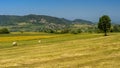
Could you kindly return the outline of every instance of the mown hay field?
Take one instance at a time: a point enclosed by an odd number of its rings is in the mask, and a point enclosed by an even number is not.
[[[38,39],[42,39],[54,37],[56,36],[15,36],[13,37],[0,37],[0,42],[6,42],[17,41],[30,40]]]
[[[0,35],[0,38],[14,37],[25,36],[20,40],[17,40],[18,44],[20,45],[16,46],[13,46],[11,45],[13,40],[14,40],[16,40],[16,38],[13,38],[12,42],[9,38],[10,42],[3,41],[0,41],[0,68],[120,68],[120,33],[111,33],[113,34],[109,34],[109,36],[104,37],[103,34],[75,34],[77,35],[71,34],[31,34],[27,35],[21,34],[20,35],[12,34],[8,36],[9,35]],[[35,38],[29,39],[29,38],[26,37],[34,37],[35,35]],[[40,38],[40,37],[44,36],[43,37],[45,36],[49,38]],[[41,40],[41,43],[38,43],[39,38]],[[36,35],[37,36],[39,37],[37,39]],[[26,38],[28,39],[24,39],[25,38]]]

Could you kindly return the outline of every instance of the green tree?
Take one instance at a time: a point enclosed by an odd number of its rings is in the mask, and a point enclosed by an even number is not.
[[[1,29],[0,30],[0,34],[9,34],[10,33],[8,29],[7,28],[3,28]]]
[[[107,32],[110,30],[111,26],[111,20],[109,16],[105,15],[101,16],[103,17],[100,17],[98,25],[98,28],[104,32],[105,34],[103,35],[107,36]]]

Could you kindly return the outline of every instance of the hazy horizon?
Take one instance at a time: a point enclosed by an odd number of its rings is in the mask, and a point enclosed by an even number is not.
[[[0,3],[0,15],[26,15],[30,14],[43,15],[53,16],[56,17],[70,19],[70,20],[77,19],[83,19],[95,22],[97,22],[100,16],[105,15],[109,15],[111,17],[112,21],[118,23],[120,22],[119,17],[120,19],[120,13],[119,15],[120,10],[119,5],[120,7],[120,1],[118,0],[1,0]]]

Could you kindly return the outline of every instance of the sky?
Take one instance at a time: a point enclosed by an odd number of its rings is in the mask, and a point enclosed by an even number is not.
[[[120,0],[0,0],[0,15],[26,15],[30,14],[45,15],[54,16],[56,17],[70,19],[70,20],[77,19],[83,19],[95,22],[98,22],[100,16],[101,17],[103,15],[109,15],[112,20],[112,22],[120,23]]]

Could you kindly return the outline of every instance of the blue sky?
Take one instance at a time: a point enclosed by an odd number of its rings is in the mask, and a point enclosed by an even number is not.
[[[109,15],[111,18],[113,22],[120,22],[120,12],[119,14],[120,10],[120,0],[0,0],[0,15],[22,15],[33,14],[46,15],[58,17],[63,18],[72,19],[84,19],[92,21],[97,22],[100,16],[105,15]]]

